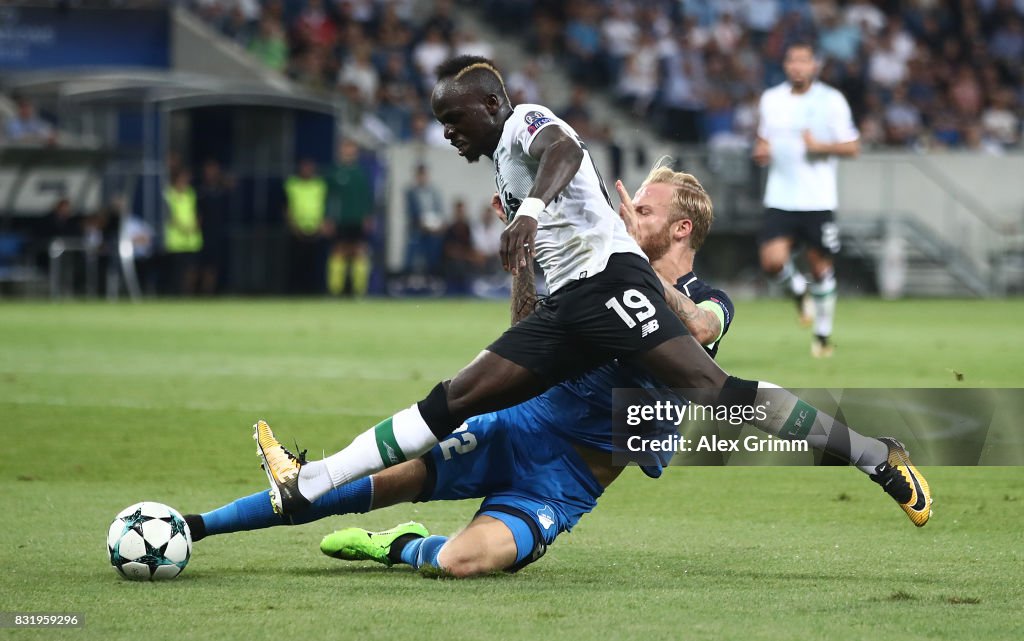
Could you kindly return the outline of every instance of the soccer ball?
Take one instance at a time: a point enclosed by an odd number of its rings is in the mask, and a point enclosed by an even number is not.
[[[122,577],[134,580],[162,580],[174,578],[183,570],[190,558],[192,543],[190,531],[186,522],[177,511],[164,504],[146,501],[127,507],[119,513],[110,526],[107,539],[107,547],[111,564]]]

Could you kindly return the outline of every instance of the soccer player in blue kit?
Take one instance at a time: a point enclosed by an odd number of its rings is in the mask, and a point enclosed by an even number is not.
[[[278,514],[294,516],[331,491],[425,454],[452,436],[470,417],[512,407],[614,359],[623,359],[647,372],[667,388],[687,390],[687,401],[725,409],[730,415],[756,407],[766,409],[746,422],[775,437],[805,441],[812,447],[848,462],[880,485],[918,527],[926,524],[931,514],[931,491],[903,445],[892,438],[869,438],[772,383],[730,376],[713,361],[669,304],[674,287],[666,288],[614,209],[587,146],[570,127],[543,105],[512,105],[499,72],[489,60],[473,56],[459,56],[439,65],[430,105],[451,144],[471,163],[486,155],[493,162],[498,193],[510,221],[502,235],[500,255],[505,268],[517,275],[533,256],[544,269],[550,292],[527,316],[507,330],[450,380],[438,382],[424,398],[364,431],[342,449],[318,461],[306,461],[287,450],[264,421],[256,422],[253,435],[270,487],[270,500]],[[431,554],[445,570],[456,566],[453,550],[441,546]]]
[[[266,490],[202,515],[186,515],[194,538],[265,527],[306,523],[331,515],[364,512],[405,502],[484,498],[482,505],[467,528],[452,538],[431,535],[419,523],[407,523],[382,533],[350,528],[326,536],[320,547],[325,554],[347,560],[371,560],[390,565],[403,562],[426,571],[438,570],[437,551],[446,547],[445,573],[461,577],[502,570],[516,570],[540,558],[557,535],[570,529],[593,508],[604,489],[624,470],[621,459],[613,465],[612,388],[660,388],[648,375],[624,363],[613,362],[565,382],[518,406],[472,418],[421,458],[401,463],[370,477],[335,489],[292,517],[275,515]],[[630,234],[637,240],[670,292],[670,306],[712,357],[733,320],[734,308],[728,296],[699,279],[693,271],[694,256],[708,234],[713,218],[712,202],[694,176],[656,165],[632,200],[619,182],[620,213]],[[512,302],[513,324],[527,315],[537,302],[532,271],[526,268],[515,275]],[[658,478],[668,457],[641,466],[648,476]],[[653,426],[661,435],[676,431],[673,423]],[[503,216],[497,196],[493,206]]]

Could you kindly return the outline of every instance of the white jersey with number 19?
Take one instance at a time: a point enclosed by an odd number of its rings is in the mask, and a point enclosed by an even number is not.
[[[646,258],[611,205],[608,193],[589,151],[573,129],[544,106],[532,104],[517,105],[505,123],[501,138],[493,156],[497,189],[510,220],[532,190],[540,161],[530,154],[530,147],[537,134],[547,126],[559,126],[584,149],[584,156],[580,168],[564,190],[545,209],[538,219],[535,254],[545,273],[549,292],[553,293],[569,282],[593,276],[605,269],[609,258],[614,253],[633,253]]]

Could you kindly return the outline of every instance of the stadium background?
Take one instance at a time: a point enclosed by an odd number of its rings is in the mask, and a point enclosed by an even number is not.
[[[840,195],[844,250],[839,271],[846,294],[997,296],[1024,289],[1024,155],[1020,154],[1024,47],[1020,2],[801,2],[790,0],[648,2],[406,1],[202,0],[194,2],[14,2],[0,10],[0,116],[5,124],[0,155],[0,201],[4,290],[52,295],[117,293],[115,206],[145,221],[154,235],[152,271],[160,271],[166,187],[177,168],[189,168],[195,189],[204,190],[204,167],[211,159],[222,165],[224,193],[202,212],[207,251],[216,270],[216,294],[292,294],[283,184],[305,157],[316,161],[320,174],[328,174],[342,138],[358,143],[358,163],[373,187],[370,294],[502,294],[492,255],[497,226],[483,226],[492,180],[485,163],[468,166],[449,150],[427,105],[433,65],[453,53],[479,53],[499,59],[514,100],[547,103],[575,127],[594,150],[605,178],[635,186],[655,159],[666,153],[703,181],[716,205],[715,233],[697,265],[701,274],[741,297],[766,290],[756,270],[754,244],[764,172],[748,160],[759,92],[782,79],[781,54],[788,41],[815,40],[823,63],[822,78],[844,91],[862,133],[863,157],[841,165]],[[418,165],[427,166],[426,183],[439,193],[438,211],[412,213],[408,195]],[[35,137],[12,123],[23,100],[49,130]],[[73,223],[54,226],[52,212],[60,198],[68,198]],[[150,273],[142,291],[177,292]],[[459,208],[469,224],[452,226]],[[316,281],[300,291],[321,291],[325,284]],[[324,262],[329,239],[317,248]]]
[[[205,510],[263,487],[246,429],[260,415],[313,452],[335,448],[455,370],[508,324],[505,303],[425,299],[467,286],[463,273],[423,258],[446,254],[435,238],[407,270],[408,189],[423,164],[444,202],[435,230],[449,224],[458,198],[475,220],[491,196],[492,176],[486,164],[468,166],[440,141],[426,109],[429,63],[455,50],[493,54],[517,96],[549,104],[590,140],[606,177],[635,185],[662,152],[702,179],[715,200],[717,220],[697,270],[739,299],[737,320],[720,354],[725,369],[795,387],[1020,387],[1023,303],[1012,296],[1024,289],[1024,156],[1021,152],[1022,39],[1020,2],[804,2],[777,0],[722,2],[350,2],[209,0],[201,2],[17,2],[0,5],[0,428],[5,448],[0,501],[0,597],[5,609],[86,612],[81,638],[295,638],[487,638],[553,636],[569,630],[579,638],[793,639],[798,638],[1006,639],[1019,637],[1024,486],[1019,467],[927,468],[937,499],[934,522],[917,531],[880,491],[849,470],[830,468],[678,468],[656,483],[627,472],[572,534],[559,540],[542,562],[519,575],[461,583],[422,581],[414,572],[339,565],[315,551],[322,534],[349,524],[381,529],[415,517],[442,534],[456,531],[476,509],[471,502],[394,508],[381,513],[203,541],[181,579],[161,586],[129,585],[108,569],[100,541],[113,514],[137,500],[160,500],[185,511]],[[827,79],[843,89],[858,116],[866,152],[841,166],[842,298],[833,360],[812,361],[788,300],[751,299],[769,291],[754,263],[762,173],[747,160],[754,95],[778,79],[784,43],[808,36],[819,42]],[[328,168],[342,139],[358,142],[360,167],[374,183],[371,293],[382,300],[338,305],[324,299],[279,301],[290,290],[283,185],[305,156]],[[172,166],[190,166],[198,183],[211,157],[233,177],[220,214],[217,293],[231,298],[115,304],[90,299],[129,295],[117,266],[112,202],[152,228],[157,262]],[[15,139],[8,127],[23,99],[38,109],[41,136]],[[486,276],[473,292],[501,299],[502,283]],[[54,226],[53,208],[66,197],[73,222]],[[1024,458],[1020,441],[992,444],[1002,456]],[[20,296],[60,298],[62,303],[11,301]],[[943,299],[882,301],[881,296]]]

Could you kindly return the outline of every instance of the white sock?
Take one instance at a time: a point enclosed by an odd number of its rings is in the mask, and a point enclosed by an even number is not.
[[[299,470],[299,491],[308,500],[313,501],[332,489],[419,456],[425,453],[438,442],[419,412],[419,407],[415,404],[357,436],[348,447],[320,461],[308,463]]]
[[[814,333],[818,336],[828,337],[832,335],[835,309],[837,297],[836,290],[836,282],[833,271],[829,270],[821,279],[817,280],[810,285],[810,291],[814,304]]]
[[[795,271],[790,281],[790,287],[791,291],[794,296],[801,296],[808,290],[808,283],[806,277],[798,271]]]
[[[788,287],[794,296],[802,296],[807,290],[808,283],[806,277],[798,271],[791,260],[787,260],[781,271],[776,276],[776,280],[780,285]]]

